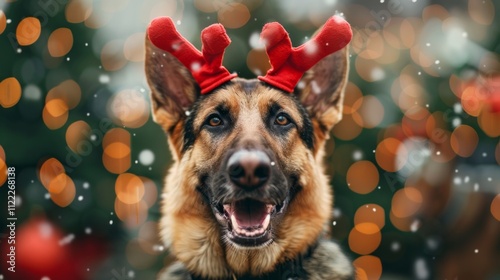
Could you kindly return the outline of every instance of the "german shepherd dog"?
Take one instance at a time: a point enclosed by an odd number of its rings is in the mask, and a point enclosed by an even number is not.
[[[145,70],[150,88],[154,120],[166,131],[173,158],[165,183],[160,225],[161,237],[176,261],[159,273],[159,279],[352,279],[354,272],[350,261],[336,244],[324,236],[332,213],[333,193],[322,164],[324,146],[332,127],[341,119],[343,96],[348,74],[348,40],[339,45],[336,50],[313,61],[308,70],[298,75],[276,73],[279,67],[270,47],[266,45],[273,69],[264,77],[257,79],[236,78],[220,65],[223,51],[230,41],[218,52],[216,44],[229,38],[212,38],[202,32],[203,54],[198,51],[176,32],[170,18],[151,22],[146,40]],[[201,66],[191,67],[193,57],[205,59]],[[220,24],[209,31],[214,33],[226,32]],[[292,80],[292,91],[278,84]],[[162,44],[165,36],[175,36],[168,43]],[[268,40],[282,40],[273,32]],[[160,26],[156,35],[153,25]]]

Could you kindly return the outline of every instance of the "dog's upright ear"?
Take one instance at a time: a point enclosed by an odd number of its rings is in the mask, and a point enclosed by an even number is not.
[[[287,92],[294,92],[308,111],[312,119],[316,137],[315,141],[317,148],[321,147],[331,128],[341,119],[343,95],[347,80],[348,68],[348,53],[347,46],[352,38],[352,30],[348,22],[338,16],[331,16],[309,41],[297,47],[293,48],[287,32],[279,23],[269,23],[264,26],[261,35],[266,47],[266,51],[270,60],[271,67],[264,77],[260,76],[258,78],[268,84]]]
[[[348,79],[349,66],[348,46],[325,57],[305,73],[295,89],[295,93],[312,118],[315,123],[315,129],[320,129],[320,132],[326,137],[333,126],[341,120],[342,116],[343,101],[344,93]]]
[[[183,126],[186,114],[200,94],[197,84],[189,70],[173,55],[158,48],[153,45],[146,35],[146,46],[145,69],[147,81],[151,90],[151,98],[153,119],[167,132],[172,151],[178,159],[179,158],[183,143]]]

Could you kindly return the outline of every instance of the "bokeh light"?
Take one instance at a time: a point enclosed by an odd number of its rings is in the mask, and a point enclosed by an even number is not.
[[[54,99],[58,99],[63,100],[64,104],[70,109],[74,109],[79,103],[81,99],[81,89],[79,85],[73,80],[66,80],[51,89],[47,94],[45,101],[47,103]]]
[[[494,198],[491,203],[490,208],[491,213],[496,220],[500,221],[500,194],[497,194]]]
[[[380,206],[376,204],[367,204],[359,207],[356,211],[354,217],[354,226],[364,223],[368,223],[376,225],[380,231],[385,225],[385,213],[384,209]]]
[[[48,187],[50,195],[51,200],[59,206],[61,207],[65,207],[72,203],[75,197],[76,191],[75,185],[73,181],[69,176],[64,173],[61,173],[51,180]]]
[[[128,89],[119,92],[112,97],[108,106],[108,111],[114,122],[119,125],[134,128],[140,127],[148,121],[150,113],[150,106],[144,95],[140,91]]]
[[[90,126],[84,121],[80,120],[75,122],[68,126],[65,137],[66,138],[66,142],[69,148],[74,152],[80,154],[84,154],[88,152],[84,146],[84,140],[89,138],[91,130]]]
[[[225,26],[223,27],[230,28],[234,29],[239,28],[246,24],[250,18],[250,12],[247,6],[243,4],[235,2],[228,2],[223,4],[217,12],[219,22]]]
[[[413,215],[421,208],[423,201],[423,197],[421,193],[417,188],[411,187],[406,186],[405,188],[399,190],[393,195],[392,200],[391,212],[395,216],[399,218],[404,218],[409,217]]]
[[[1,82],[0,83],[0,105],[5,108],[9,108],[15,106],[19,101],[21,97],[22,91],[21,86],[19,82],[16,78],[12,77],[8,78],[7,78]]]
[[[462,157],[468,157],[472,155],[478,145],[479,139],[477,132],[471,127],[467,125],[461,125],[456,127],[454,131],[452,132],[450,142],[452,148],[454,152],[458,155]]]
[[[377,225],[372,223],[361,223],[357,225],[350,231],[348,239],[349,247],[352,251],[358,254],[363,255],[369,254],[376,250],[380,244],[381,240],[381,233]]]
[[[115,192],[118,199],[122,202],[126,204],[134,204],[139,202],[143,197],[145,192],[145,188],[143,183],[141,179],[137,176],[133,174],[129,173],[120,174],[116,180],[115,187]]]
[[[49,158],[43,162],[39,170],[38,175],[39,179],[42,184],[48,191],[50,195],[51,200],[56,204],[61,207],[65,207],[71,204],[74,199],[76,194],[76,190],[75,185],[72,179],[67,175],[63,165],[60,161],[55,158]]]
[[[5,152],[2,146],[0,144],[0,188],[6,182],[7,178],[7,166]]]
[[[37,18],[33,17],[25,17],[18,25],[16,31],[16,38],[19,45],[23,46],[27,46],[32,44],[36,42],[40,36],[41,32],[41,23]]]
[[[360,279],[367,280],[373,280],[380,279],[382,274],[382,262],[378,257],[370,255],[365,255],[359,257],[352,262],[357,271],[362,270],[362,274],[357,274],[357,279],[362,280]]]
[[[49,129],[54,130],[62,127],[66,122],[68,118],[68,107],[64,100],[60,99],[53,99],[48,101],[44,107],[42,115],[43,120],[45,124]]]
[[[5,13],[1,10],[0,11],[0,34],[2,34],[3,33],[5,29],[7,24],[6,21],[6,17]]]
[[[140,32],[131,35],[126,39],[124,45],[123,49],[124,57],[128,60],[134,62],[140,62],[144,60],[145,54],[145,47],[143,42],[145,37],[145,33],[144,32]]]
[[[79,23],[83,22],[88,19],[92,12],[93,4],[92,6],[92,1],[78,0],[70,0],[66,6],[65,11],[66,20],[71,23]]]
[[[365,194],[369,193],[374,190],[379,182],[379,175],[378,171],[376,167],[372,162],[368,161],[358,161],[351,165],[351,166],[347,172],[347,183],[350,189],[355,192],[361,194]]]
[[[131,153],[130,144],[131,138],[130,134],[127,130],[119,128],[115,128],[108,131],[105,135],[103,141],[103,147],[104,151],[102,157],[102,159],[104,166],[109,172],[117,174],[123,173],[129,169],[131,165]]]
[[[405,163],[399,163],[395,161],[400,158],[405,160],[404,154],[408,154],[406,148],[402,146],[402,142],[395,138],[386,138],[380,142],[377,146],[375,154],[377,163],[381,168],[389,172],[395,172],[399,170]],[[400,157],[396,157],[399,153]]]
[[[39,170],[38,175],[40,181],[44,187],[48,190],[49,190],[49,186],[51,181],[59,175],[65,173],[65,171],[64,167],[61,163],[60,161],[55,158],[49,158],[43,162]]]
[[[61,57],[66,55],[71,49],[73,45],[73,35],[70,29],[66,28],[60,28],[53,31],[50,35],[48,41],[48,50],[50,55],[54,57]]]

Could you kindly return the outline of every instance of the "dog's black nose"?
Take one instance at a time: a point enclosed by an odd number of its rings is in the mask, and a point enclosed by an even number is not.
[[[256,150],[239,150],[230,156],[227,165],[227,170],[229,177],[234,184],[241,187],[252,189],[259,187],[266,183],[270,177],[271,167],[271,162],[268,156],[264,152]]]

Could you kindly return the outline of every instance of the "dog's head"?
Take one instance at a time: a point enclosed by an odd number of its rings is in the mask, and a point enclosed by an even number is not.
[[[341,118],[343,94],[347,79],[348,55],[346,47],[323,58],[302,76],[298,86],[290,93],[278,86],[271,85],[265,78],[250,80],[232,77],[206,94],[200,94],[204,88],[198,78],[172,54],[158,48],[146,37],[146,74],[152,93],[152,105],[154,118],[167,132],[170,147],[175,161],[167,178],[162,213],[162,237],[179,260],[192,271],[203,276],[224,277],[230,273],[255,275],[272,270],[276,264],[303,252],[316,241],[331,213],[332,200],[331,191],[321,165],[322,150],[330,130]]]

